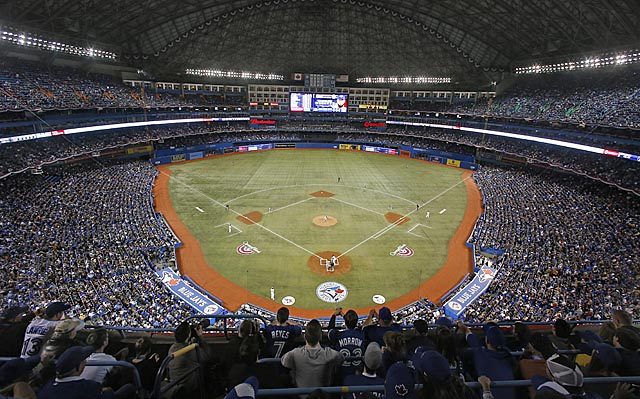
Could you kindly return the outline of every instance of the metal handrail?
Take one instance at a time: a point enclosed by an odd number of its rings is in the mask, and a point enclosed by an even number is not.
[[[268,325],[270,322],[262,316],[258,315],[250,314],[238,314],[229,313],[222,315],[195,315],[188,317],[185,321],[197,319],[209,319],[213,318],[218,319],[246,319],[258,319],[262,322],[264,326]],[[225,322],[222,331],[224,332],[225,338],[228,338],[228,334],[229,330]],[[221,331],[218,327],[215,331]],[[209,331],[209,329],[206,330]]]
[[[322,387],[290,388],[260,389],[255,396],[288,396],[308,394],[319,389],[327,393],[342,393],[365,392],[384,392],[384,385],[369,385],[365,386],[336,386]],[[583,381],[584,385],[617,382],[636,383],[640,383],[640,375],[633,377],[585,377]],[[511,380],[507,381],[492,381],[490,386],[495,388],[504,387],[526,387],[531,386],[531,380]],[[482,386],[477,382],[468,382],[465,384],[471,388],[479,388]],[[416,384],[414,388],[418,389],[422,388],[422,384]]]
[[[200,372],[201,368],[198,349],[199,345],[197,343],[193,343],[170,354],[162,361],[155,378],[152,397],[158,399],[171,388],[184,380],[194,372],[199,372],[200,376],[200,383],[202,387],[201,394],[203,389],[202,373]],[[182,377],[162,387],[162,381],[167,370],[169,362],[188,353],[195,350],[197,362],[199,365],[195,367]]]
[[[140,397],[142,397],[142,390],[143,388],[140,375],[138,370],[134,364],[124,361],[109,361],[87,360],[86,366],[118,366],[127,368],[132,370],[133,374],[134,384],[136,388],[136,394]],[[0,357],[0,362],[7,362],[18,358],[20,357]]]

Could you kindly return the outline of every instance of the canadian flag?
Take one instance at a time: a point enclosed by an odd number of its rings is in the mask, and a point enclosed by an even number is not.
[[[292,79],[298,81],[302,81],[304,76],[302,73],[293,73],[292,75]]]

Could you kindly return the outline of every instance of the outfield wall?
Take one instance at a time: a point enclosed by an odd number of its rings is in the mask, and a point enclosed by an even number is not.
[[[226,143],[200,145],[186,148],[159,150],[155,152],[154,157],[150,159],[153,165],[160,165],[199,159],[210,155],[218,155],[226,153],[245,152],[278,148],[313,149],[338,149],[346,151],[356,151],[375,152],[395,156],[408,156],[412,158],[421,158],[431,162],[469,170],[477,170],[478,166],[474,161],[473,157],[468,155],[452,153],[429,149],[425,149],[402,145],[397,147],[391,147],[378,143],[348,142],[339,142],[324,143],[316,142],[276,142],[267,144],[247,142],[237,143],[226,142]]]

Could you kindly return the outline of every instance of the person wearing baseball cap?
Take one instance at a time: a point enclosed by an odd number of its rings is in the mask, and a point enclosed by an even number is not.
[[[514,379],[515,361],[506,347],[506,340],[500,327],[494,325],[490,325],[485,328],[484,346],[480,337],[472,333],[468,327],[460,321],[458,321],[458,328],[464,333],[467,343],[472,349],[473,359],[472,363],[478,376],[485,376],[489,378],[493,381],[505,381]],[[493,389],[493,394],[496,399],[516,399],[516,394],[515,388],[504,387]]]
[[[415,389],[415,378],[413,373],[404,362],[396,362],[389,368],[387,372],[384,387],[385,385],[385,399],[403,399],[416,398]]]
[[[42,353],[45,340],[49,336],[64,317],[64,312],[72,306],[59,301],[50,303],[45,309],[43,316],[35,318],[28,326],[25,332],[21,356],[24,358]]]
[[[388,331],[394,331],[402,333],[403,331],[402,327],[398,324],[393,322],[392,313],[388,307],[382,307],[376,314],[375,308],[371,310],[367,318],[363,324],[366,344],[376,341],[381,347],[384,346],[384,334]],[[373,318],[377,316],[379,320],[377,324],[373,324]]]
[[[258,379],[254,376],[249,376],[244,382],[237,385],[223,398],[226,399],[255,399],[259,388],[259,383]]]
[[[20,356],[25,332],[29,324],[35,317],[35,313],[31,312],[27,306],[14,306],[5,310],[0,317],[0,336],[3,338],[0,341],[0,357],[16,357]]]
[[[384,379],[377,375],[377,371],[380,367],[382,363],[382,354],[380,346],[375,342],[370,342],[366,349],[363,360],[364,365],[362,373],[360,374],[349,375],[345,377],[343,384],[347,386],[359,386],[380,385],[384,385]],[[349,395],[349,398],[358,399],[369,397],[363,393],[358,393],[354,392]]]
[[[477,397],[475,393],[463,383],[460,379],[453,375],[448,361],[443,355],[436,351],[430,350],[422,351],[418,348],[418,352],[414,354],[412,362],[417,372],[419,373],[418,382],[423,384],[423,388],[418,392],[418,397],[434,399],[445,399],[449,398],[472,399]]]
[[[91,346],[74,346],[67,349],[58,359],[55,366],[56,372],[56,378],[48,383],[38,392],[38,399],[78,398],[96,399],[103,398],[102,387],[99,383],[81,378],[80,376],[86,365],[86,360],[95,349]]]

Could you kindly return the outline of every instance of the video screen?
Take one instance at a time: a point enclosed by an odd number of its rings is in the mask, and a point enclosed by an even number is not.
[[[347,113],[348,109],[348,94],[325,93],[292,92],[290,95],[290,112],[318,112],[341,113]]]

